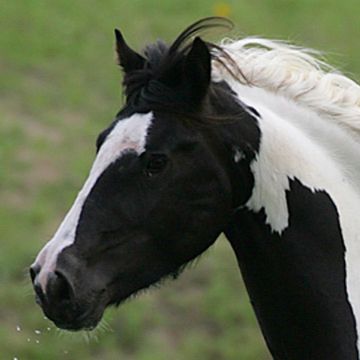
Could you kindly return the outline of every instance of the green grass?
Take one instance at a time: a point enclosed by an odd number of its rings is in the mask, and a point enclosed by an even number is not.
[[[348,73],[360,74],[358,0],[317,0],[282,0],[176,1],[134,0],[130,1],[60,0],[55,1],[33,0],[14,0],[1,3],[0,20],[0,287],[0,358],[25,360],[74,359],[128,359],[145,360],[222,359],[265,360],[269,358],[240,278],[235,259],[224,238],[202,258],[197,266],[187,270],[177,282],[168,282],[160,289],[152,290],[106,314],[111,331],[97,332],[98,339],[87,341],[82,334],[71,335],[60,333],[45,319],[34,302],[26,270],[41,246],[50,238],[84,180],[94,156],[96,134],[109,123],[121,104],[120,73],[115,64],[113,52],[113,29],[118,26],[136,48],[159,37],[169,41],[188,24],[204,16],[214,15],[216,11],[228,12],[236,25],[233,36],[252,34],[296,40],[300,44],[329,52],[330,61]]]

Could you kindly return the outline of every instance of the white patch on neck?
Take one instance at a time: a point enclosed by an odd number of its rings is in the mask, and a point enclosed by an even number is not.
[[[289,188],[289,179],[296,179],[309,189],[325,191],[330,197],[335,205],[339,216],[339,220],[345,247],[346,279],[347,296],[355,317],[358,337],[358,347],[360,351],[360,338],[359,334],[360,318],[360,224],[359,220],[360,208],[360,143],[340,127],[310,110],[298,105],[293,101],[258,88],[231,84],[232,88],[238,95],[240,100],[256,109],[260,113],[259,125],[261,133],[260,151],[251,164],[255,182],[252,195],[246,205],[251,211],[258,212],[263,208],[266,215],[266,222],[274,232],[282,233],[289,225],[289,215],[286,197],[286,192]]]
[[[78,195],[73,205],[52,239],[46,244],[37,257],[35,264],[41,266],[41,271],[38,276],[38,280],[45,294],[48,274],[54,271],[58,256],[62,250],[74,243],[75,239],[75,233],[80,216],[84,203],[97,180],[108,167],[112,163],[118,159],[125,152],[129,150],[135,151],[139,155],[145,151],[146,139],[149,128],[152,122],[153,114],[150,112],[146,114],[135,114],[128,118],[118,122],[108,136],[99,151],[94,162],[87,180]]]
[[[234,150],[234,161],[237,163],[244,159],[245,159],[246,156],[245,155],[238,147],[235,147]]]
[[[213,79],[224,79],[228,81],[234,80],[228,69],[239,78],[234,81],[265,89],[273,93],[280,94],[299,103],[326,118],[330,122],[342,127],[347,133],[355,139],[359,139],[360,133],[360,86],[356,83],[319,58],[320,53],[314,50],[297,47],[285,42],[253,37],[249,37],[234,41],[226,39],[221,44],[222,51],[213,49]],[[242,70],[240,75],[238,68]]]

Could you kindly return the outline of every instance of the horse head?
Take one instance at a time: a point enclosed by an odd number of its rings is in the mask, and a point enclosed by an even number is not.
[[[194,25],[183,32],[170,47],[160,42],[146,48],[142,56],[130,48],[119,31],[115,30],[118,61],[124,72],[126,104],[109,127],[101,132],[97,140],[97,154],[88,178],[67,215],[52,239],[43,248],[31,268],[31,275],[38,301],[47,316],[59,327],[74,330],[95,327],[107,306],[120,303],[131,295],[168,276],[175,275],[189,262],[213,244],[228,222],[234,206],[234,197],[239,199],[238,189],[234,195],[232,184],[234,153],[239,150],[221,140],[219,123],[227,113],[246,116],[239,104],[230,99],[228,90],[221,84],[211,83],[211,55],[209,45],[199,38],[189,39],[196,32],[209,23]]]

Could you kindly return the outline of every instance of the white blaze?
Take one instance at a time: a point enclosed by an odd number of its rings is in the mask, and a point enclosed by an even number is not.
[[[97,180],[110,164],[117,160],[123,153],[129,150],[134,151],[139,155],[145,151],[146,137],[154,115],[150,112],[146,114],[135,114],[128,118],[118,122],[108,136],[99,151],[94,162],[89,175],[83,187],[79,193],[73,205],[53,237],[43,248],[37,257],[35,263],[41,266],[41,271],[38,276],[38,280],[41,285],[44,292],[46,291],[46,285],[48,274],[54,271],[58,256],[63,249],[73,244],[75,239],[75,233],[79,219],[84,203]]]

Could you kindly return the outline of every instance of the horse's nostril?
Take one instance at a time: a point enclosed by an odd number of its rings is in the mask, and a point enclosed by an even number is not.
[[[72,287],[70,283],[63,273],[56,271],[49,275],[47,289],[47,295],[50,301],[60,302],[73,300],[74,294]]]
[[[45,296],[41,287],[39,283],[35,280],[34,283],[34,288],[36,295],[36,302],[40,305],[45,303]]]
[[[42,268],[38,265],[33,265],[32,267],[31,265],[29,272],[30,272],[30,276],[33,284],[35,283],[36,276],[38,275],[41,269]]]

